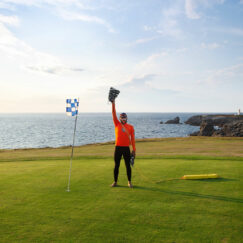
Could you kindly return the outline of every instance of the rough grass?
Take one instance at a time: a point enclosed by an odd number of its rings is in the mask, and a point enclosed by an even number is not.
[[[227,138],[192,138],[155,139],[137,142],[138,154],[133,171],[133,181],[135,188],[128,189],[124,163],[121,163],[118,188],[111,188],[113,163],[112,155],[114,147],[113,143],[84,146],[75,148],[75,158],[73,162],[71,186],[71,191],[66,193],[69,164],[70,148],[15,150],[1,150],[0,155],[0,242],[241,242],[242,236],[242,213],[243,197],[242,193],[243,153],[243,139]],[[179,178],[186,174],[197,174],[201,173],[218,173],[222,179],[200,180],[169,180]]]

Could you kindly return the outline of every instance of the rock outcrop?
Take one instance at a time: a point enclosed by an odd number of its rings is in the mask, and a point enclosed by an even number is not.
[[[203,121],[201,125],[200,130],[198,134],[198,136],[212,136],[215,131],[214,126],[212,120],[207,120],[209,121]]]
[[[173,118],[175,119],[169,120],[166,122],[164,123],[167,124],[180,124],[180,118],[178,117]]]
[[[215,136],[238,137],[243,137],[243,120],[230,122],[223,125],[220,129],[216,130],[215,129],[213,123],[213,121],[209,120],[207,121],[203,121],[200,127],[200,131],[190,134],[190,136]]]
[[[188,124],[194,126],[200,126],[203,120],[203,116],[201,115],[198,115],[190,117],[186,122],[185,120],[185,124]]]
[[[201,122],[208,122],[210,119],[215,127],[216,126],[222,127],[224,124],[229,123],[236,121],[243,121],[243,115],[197,115],[189,118],[185,123],[191,125],[195,126],[199,126],[203,123]]]
[[[243,121],[233,121],[235,122],[228,123],[224,125],[223,126],[222,128],[218,130],[213,133],[213,136],[219,136],[236,137],[243,137]]]

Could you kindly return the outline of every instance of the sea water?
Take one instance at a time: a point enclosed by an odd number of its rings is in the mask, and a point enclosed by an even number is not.
[[[73,134],[75,121],[75,117],[69,117],[64,113],[62,114],[0,114],[0,149],[36,148],[49,147],[70,146],[73,141]],[[199,127],[191,126],[184,123],[188,118],[197,114],[193,113],[127,113],[128,117],[128,123],[133,125],[135,129],[135,137],[140,138],[178,137],[183,137],[187,136],[191,133],[199,130]],[[77,121],[77,127],[75,141],[75,145],[80,145],[105,142],[115,140],[114,127],[111,113],[79,113]],[[161,121],[164,122],[174,118],[179,115],[181,124],[160,124]]]

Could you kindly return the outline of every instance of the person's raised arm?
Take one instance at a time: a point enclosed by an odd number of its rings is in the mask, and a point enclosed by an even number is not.
[[[119,121],[117,118],[115,105],[115,101],[113,101],[112,104],[112,113],[114,125],[116,125],[120,122]]]

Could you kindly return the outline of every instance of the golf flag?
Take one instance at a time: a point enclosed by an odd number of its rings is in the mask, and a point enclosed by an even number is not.
[[[79,103],[79,99],[66,99],[66,114],[69,116],[75,116],[75,123],[74,127],[73,140],[71,156],[70,161],[70,167],[69,171],[68,186],[67,190],[69,193],[70,189],[71,171],[72,165],[73,154],[75,139],[76,128],[77,122],[78,113]]]
[[[78,99],[66,99],[66,114],[69,116],[76,116],[78,113],[78,109],[79,103]]]

